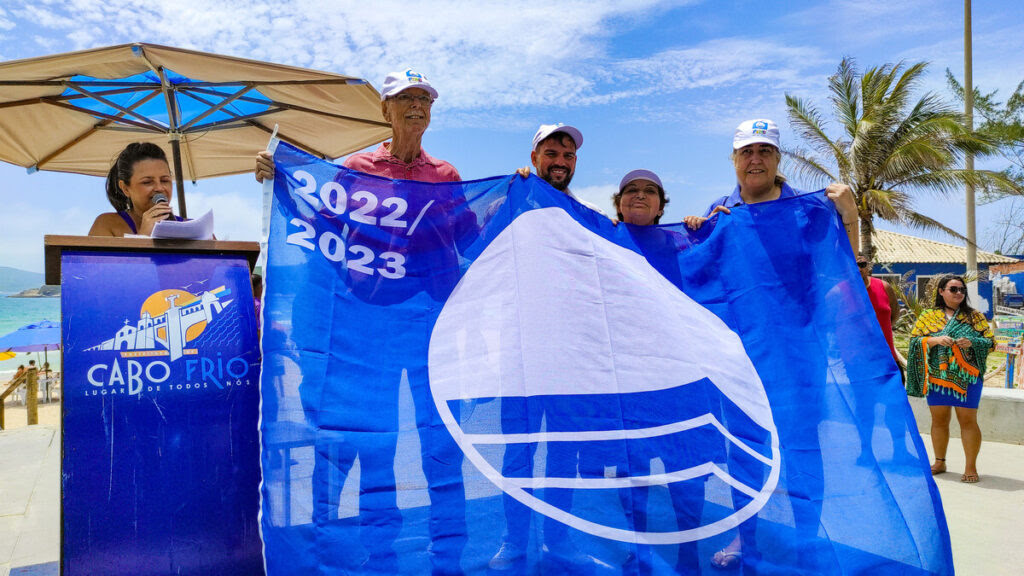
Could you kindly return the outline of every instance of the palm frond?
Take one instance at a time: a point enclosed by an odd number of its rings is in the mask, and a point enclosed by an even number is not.
[[[916,175],[927,171],[933,167],[945,167],[953,163],[955,157],[947,150],[936,147],[933,139],[919,139],[906,142],[899,148],[893,151],[884,159],[882,164],[874,168],[873,172],[877,180],[895,185],[908,181]]]
[[[918,62],[907,67],[902,73],[890,91],[888,99],[895,108],[904,109],[911,97],[913,92],[920,84],[929,64],[926,62]],[[893,75],[899,74],[905,65],[902,60],[892,71]]]
[[[837,118],[852,142],[856,139],[858,119],[858,102],[859,94],[856,80],[857,78],[855,62],[852,57],[845,57],[840,63],[836,73],[829,78],[829,87],[831,94],[830,98],[835,108]]]
[[[898,301],[902,304],[902,310],[897,320],[892,326],[895,333],[909,335],[917,318],[925,310],[918,298],[914,276],[914,269],[905,273],[895,280],[884,280],[897,296]]]
[[[938,95],[920,90],[928,66],[927,62],[884,64],[859,72],[853,58],[844,58],[828,81],[829,99],[838,137],[831,137],[825,115],[810,101],[786,94],[787,110],[791,125],[810,150],[806,151],[796,147],[784,152],[801,175],[817,183],[837,178],[853,187],[860,210],[862,228],[869,235],[874,217],[920,229],[938,230],[954,238],[964,238],[946,225],[917,212],[912,201],[922,194],[944,199],[957,196],[967,184],[981,191],[981,198],[994,198],[1000,195],[1024,195],[1024,170],[984,171],[959,168],[966,155],[990,155],[1001,151],[1018,166],[1024,169],[1024,81],[1012,95],[1014,121],[997,125],[995,112],[1004,113],[995,99],[995,92],[987,94],[976,93],[976,108],[985,111],[987,124],[975,131],[966,129],[963,115]],[[1008,154],[1006,142],[1019,143]],[[951,74],[946,73],[951,86],[958,86]]]
[[[783,156],[793,161],[797,175],[803,180],[815,187],[819,185],[824,186],[834,181],[840,181],[840,178],[833,174],[825,164],[805,151],[800,149],[784,149],[782,152]]]
[[[849,164],[846,152],[839,143],[830,139],[824,131],[822,118],[819,112],[813,106],[787,94],[786,99],[788,115],[791,123],[796,129],[800,136],[805,140],[821,154],[829,155],[837,164],[840,172],[848,171]]]
[[[903,215],[901,219],[901,223],[911,228],[920,230],[931,231],[940,231],[956,239],[964,242],[968,242],[967,238],[951,228],[932,218],[917,212],[910,212]]]
[[[901,220],[901,215],[905,209],[905,205],[899,193],[888,190],[869,189],[861,192],[861,205],[870,210],[870,212],[886,221],[893,222],[897,222]]]
[[[967,185],[972,185],[981,193],[992,195],[996,194],[1017,196],[1024,195],[1024,191],[1018,181],[1010,177],[1007,173],[987,170],[948,169],[949,170],[930,170],[907,176],[902,180],[893,182],[893,187],[932,193],[939,197],[946,197],[950,195],[957,194]]]

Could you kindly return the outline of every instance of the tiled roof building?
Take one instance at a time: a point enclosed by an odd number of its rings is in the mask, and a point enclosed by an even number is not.
[[[953,263],[966,264],[966,247],[916,237],[898,233],[875,229],[873,236],[874,244],[877,251],[875,259],[876,264],[909,263]],[[989,252],[977,250],[977,263],[982,264],[1004,264],[1020,262],[1017,259]]]
[[[930,279],[947,274],[964,274],[966,269],[966,247],[878,229],[872,234],[876,252],[872,275],[893,278],[907,274],[919,294],[923,294]],[[977,260],[979,273],[978,292],[980,301],[972,301],[972,306],[989,315],[994,295],[988,272],[990,266],[1007,266],[1022,262],[1017,259],[985,251],[977,250]]]

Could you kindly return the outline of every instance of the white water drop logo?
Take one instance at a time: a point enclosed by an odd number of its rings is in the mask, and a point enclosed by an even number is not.
[[[503,492],[537,512],[587,533],[619,541],[672,544],[704,539],[734,527],[760,511],[778,482],[780,467],[778,437],[764,388],[738,337],[720,319],[674,287],[640,255],[616,245],[587,230],[558,208],[545,208],[524,213],[499,235],[471,266],[446,303],[433,330],[429,352],[431,390],[440,416],[469,461]],[[749,499],[729,514],[678,531],[630,530],[582,514],[537,495],[546,490],[584,491],[667,485],[713,475]],[[679,437],[698,429],[715,431],[716,443],[698,445],[709,454],[681,468],[668,466],[679,460],[670,454],[654,454],[667,464],[664,474],[652,474],[648,470],[626,477],[585,477],[543,473],[531,465],[503,474],[513,446],[565,445],[634,442],[653,452],[670,452]],[[492,415],[490,422],[459,421],[450,408],[463,400],[493,399],[518,407],[522,426],[513,431]],[[672,421],[651,421],[651,401],[703,409],[702,414],[677,414]],[[731,474],[710,455],[724,453],[741,456],[761,472]],[[613,420],[572,417],[606,410],[610,404],[620,411]]]

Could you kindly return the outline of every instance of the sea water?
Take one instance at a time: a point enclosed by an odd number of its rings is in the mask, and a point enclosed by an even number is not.
[[[61,318],[60,309],[60,298],[12,298],[0,292],[0,335],[5,335],[23,326],[45,320],[59,322]],[[43,352],[37,353],[19,353],[12,359],[0,361],[0,383],[6,382],[14,373],[19,365],[23,364],[27,365],[29,359],[36,359],[37,365],[41,366],[44,358]],[[59,370],[60,364],[60,352],[51,351],[46,354],[52,369]]]

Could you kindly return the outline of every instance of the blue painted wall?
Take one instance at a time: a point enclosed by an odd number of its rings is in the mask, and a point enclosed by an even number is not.
[[[1018,291],[1018,293],[1024,292],[1024,272],[1016,272],[1018,273],[1006,274],[1002,275],[1005,277],[1008,277],[1010,281],[1015,283]]]

